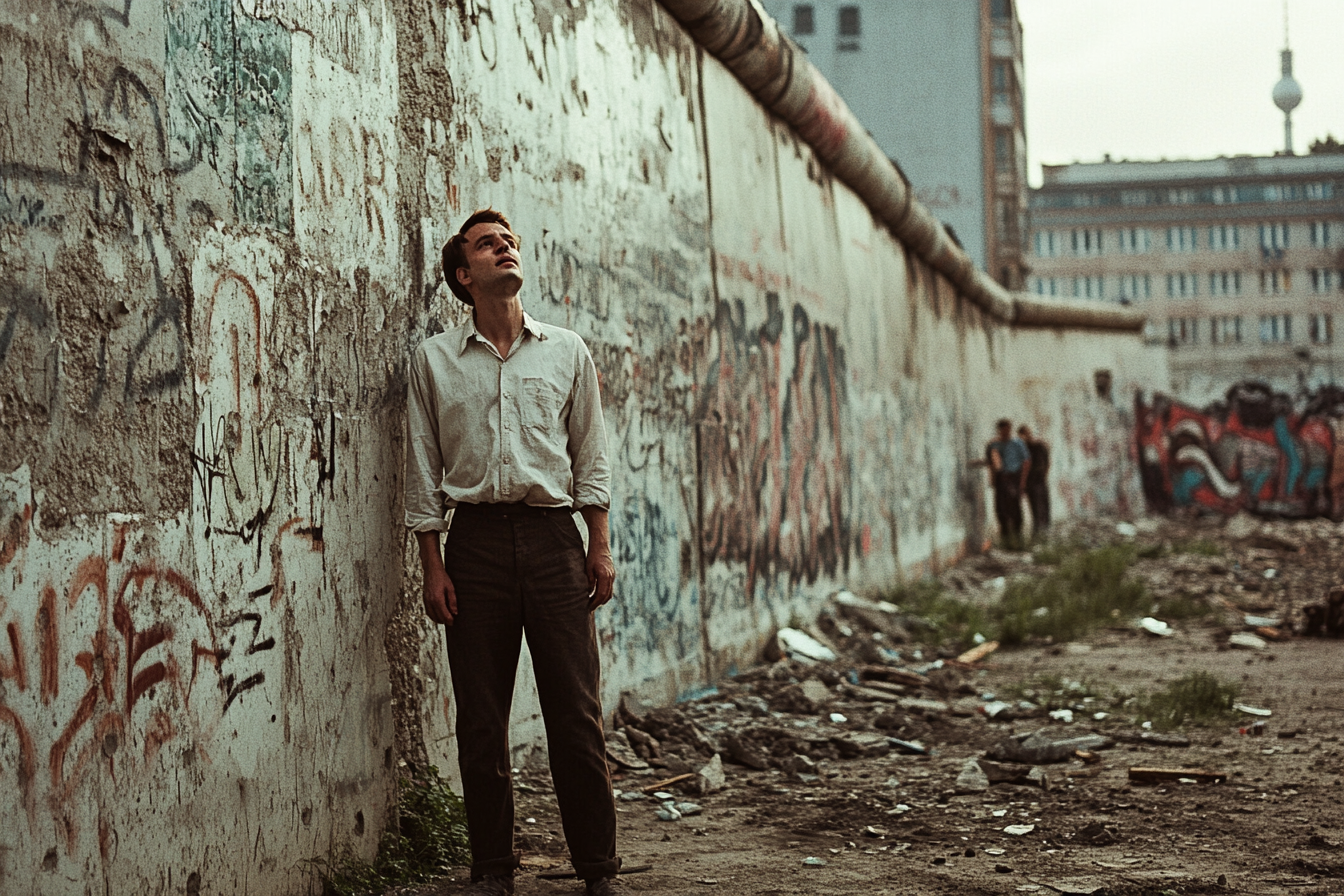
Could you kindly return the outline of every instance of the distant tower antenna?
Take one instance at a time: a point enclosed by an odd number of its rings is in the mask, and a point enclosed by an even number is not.
[[[1284,48],[1281,52],[1281,78],[1272,91],[1273,102],[1284,114],[1285,154],[1294,155],[1292,135],[1291,113],[1301,103],[1303,96],[1302,88],[1294,78],[1292,72],[1292,52],[1289,46],[1288,23],[1288,1],[1284,0]]]

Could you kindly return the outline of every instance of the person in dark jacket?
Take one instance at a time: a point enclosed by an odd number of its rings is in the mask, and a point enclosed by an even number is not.
[[[1032,519],[1032,538],[1037,541],[1046,535],[1050,526],[1050,499],[1047,479],[1050,465],[1050,453],[1048,443],[1034,436],[1029,426],[1021,425],[1017,430],[1020,440],[1026,444],[1030,459],[1030,466],[1025,485],[1025,492]]]

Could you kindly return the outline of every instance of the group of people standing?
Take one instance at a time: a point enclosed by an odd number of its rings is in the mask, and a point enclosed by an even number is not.
[[[1022,500],[1025,496],[1031,511],[1033,540],[1044,537],[1050,525],[1050,504],[1047,478],[1050,464],[1050,454],[1048,444],[1035,436],[1027,425],[1020,425],[1014,438],[1010,419],[1002,418],[997,423],[997,437],[987,445],[985,461],[994,495],[995,514],[999,525],[1003,548],[1017,551],[1024,547]]]

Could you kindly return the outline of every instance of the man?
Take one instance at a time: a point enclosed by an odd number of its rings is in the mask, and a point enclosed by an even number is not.
[[[1021,499],[1030,469],[1030,459],[1028,449],[1022,441],[1013,437],[1011,421],[1005,418],[997,421],[997,440],[990,443],[987,448],[990,483],[994,491],[995,511],[1000,528],[1003,547],[1008,550],[1019,550],[1022,546],[1022,531],[1023,519]]]
[[[443,274],[455,296],[474,309],[472,321],[424,341],[415,352],[409,371],[406,524],[416,533],[424,576],[423,601],[429,618],[444,626],[457,714],[459,759],[473,860],[469,893],[485,896],[511,895],[519,856],[513,847],[514,811],[507,730],[521,636],[526,633],[545,725],[552,776],[573,866],[592,896],[618,892],[615,819],[599,695],[599,657],[592,612],[611,599],[615,574],[607,536],[610,476],[596,371],[588,349],[575,332],[538,322],[523,311],[519,295],[523,280],[518,240],[503,214],[488,208],[472,214],[443,248]],[[588,525],[587,551],[572,516],[576,509]]]
[[[1049,446],[1045,441],[1035,438],[1030,428],[1026,425],[1020,425],[1017,432],[1020,439],[1027,447],[1029,454],[1029,471],[1025,484],[1026,499],[1033,519],[1032,536],[1034,540],[1046,535],[1050,525],[1050,502],[1047,478],[1049,467]]]

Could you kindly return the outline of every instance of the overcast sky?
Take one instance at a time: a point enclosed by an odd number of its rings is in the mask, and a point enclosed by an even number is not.
[[[1025,0],[1017,0],[1024,33],[1026,128],[1031,184],[1040,184],[1040,164],[1100,160],[1108,151],[1114,159],[1205,158],[1236,154],[1267,155],[1283,147],[1283,114],[1272,104],[1271,90],[1280,77],[1280,51],[1284,45],[1283,0]],[[1309,142],[1330,133],[1344,142],[1344,0],[1289,0],[1289,41],[1294,53],[1294,75],[1305,97],[1292,116],[1295,150],[1305,154]]]

